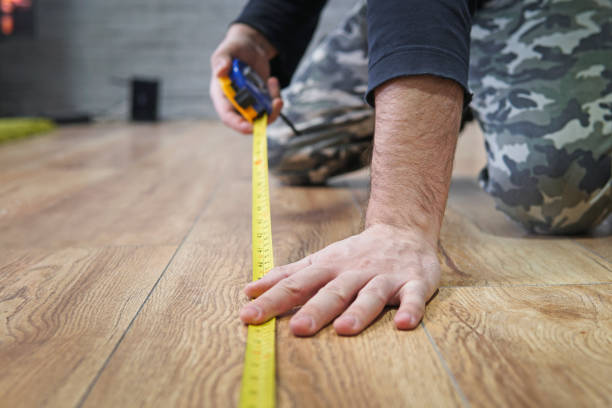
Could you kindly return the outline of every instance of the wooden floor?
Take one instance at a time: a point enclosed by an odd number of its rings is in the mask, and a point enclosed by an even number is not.
[[[155,125],[102,124],[89,127],[68,127],[34,139],[0,145],[0,407],[136,407],[218,407],[237,405],[246,331],[237,314],[247,300],[241,292],[250,275],[250,138],[233,134],[215,122],[174,122]],[[439,251],[443,269],[442,287],[428,307],[423,323],[411,333],[394,330],[391,308],[359,337],[338,337],[329,327],[311,339],[290,336],[287,317],[281,318],[277,329],[278,401],[280,407],[533,406],[612,406],[612,237],[549,238],[529,237],[494,210],[492,201],[475,185],[474,176],[484,160],[478,133],[473,127],[461,138],[455,174]],[[366,171],[336,180],[329,188],[289,188],[273,183],[271,195],[276,263],[290,262],[360,230],[368,182]]]

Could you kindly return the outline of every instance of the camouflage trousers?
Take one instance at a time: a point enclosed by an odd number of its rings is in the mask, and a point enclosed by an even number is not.
[[[533,233],[568,234],[585,232],[600,223],[612,209],[612,0],[555,1],[551,0],[493,0],[475,14],[471,37],[470,89],[474,94],[471,107],[483,130],[488,161],[480,176],[481,186],[494,198],[499,209]],[[362,100],[367,84],[366,6],[362,3],[356,6],[338,28],[329,34],[304,61],[289,87],[282,92],[285,103],[284,113],[293,121],[300,133],[296,135],[283,123],[275,123],[269,128],[270,169],[283,181],[290,184],[322,184],[330,177],[365,166],[373,135],[373,110]]]

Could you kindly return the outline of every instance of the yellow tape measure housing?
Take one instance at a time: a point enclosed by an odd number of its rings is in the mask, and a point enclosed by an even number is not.
[[[231,103],[236,110],[246,119],[250,122],[253,123],[256,118],[258,114],[256,110],[252,106],[248,106],[245,110],[236,100],[236,90],[233,88],[231,79],[228,77],[220,77],[219,80],[222,90],[227,98]],[[265,134],[265,127],[264,132]]]
[[[267,123],[267,114],[254,121],[253,140],[252,175],[252,260],[253,264],[252,279],[257,280],[264,276],[274,265],[271,227],[268,170],[266,127]],[[275,318],[261,325],[249,325],[241,389],[240,407],[275,407]]]

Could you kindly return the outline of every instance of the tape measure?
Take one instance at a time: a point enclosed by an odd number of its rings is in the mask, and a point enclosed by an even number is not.
[[[253,136],[252,181],[252,260],[253,264],[252,279],[256,280],[261,278],[274,266],[270,211],[266,130],[267,122],[267,115],[265,114],[254,121]],[[275,317],[265,323],[258,325],[248,325],[247,340],[240,399],[240,407],[275,407]]]
[[[244,118],[253,123],[252,186],[252,281],[260,279],[274,266],[271,227],[266,129],[268,120],[266,115],[271,112],[271,100],[264,83],[250,67],[237,59],[233,59],[229,77],[219,79],[223,92],[235,108]],[[260,325],[249,325],[248,329],[240,398],[240,407],[245,408],[275,407],[275,318]]]

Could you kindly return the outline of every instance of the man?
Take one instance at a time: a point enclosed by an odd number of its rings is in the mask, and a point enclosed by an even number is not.
[[[537,0],[524,1],[492,0],[479,7],[475,1],[443,0],[375,0],[357,6],[345,21],[314,50],[281,97],[280,86],[287,85],[309,41],[325,1],[250,0],[212,57],[211,95],[218,113],[227,126],[248,134],[252,126],[235,113],[220,91],[216,78],[228,73],[231,56],[241,58],[267,79],[275,108],[269,120],[274,122],[285,101],[285,113],[295,122],[299,135],[278,122],[270,127],[270,167],[285,183],[322,184],[327,178],[362,166],[364,154],[373,143],[371,166],[371,190],[364,231],[289,265],[274,268],[264,278],[245,287],[246,295],[256,299],[244,307],[240,316],[245,323],[259,323],[299,305],[304,305],[292,318],[289,325],[295,335],[312,335],[332,321],[337,334],[352,335],[361,332],[388,305],[400,305],[394,319],[398,329],[415,329],[423,315],[426,303],[439,286],[440,272],[436,249],[450,182],[453,157],[463,109],[474,92],[472,106],[485,134],[488,164],[479,177],[485,190],[495,198],[498,208],[533,233],[569,234],[586,232],[606,217],[612,208],[612,0],[561,1]]]

